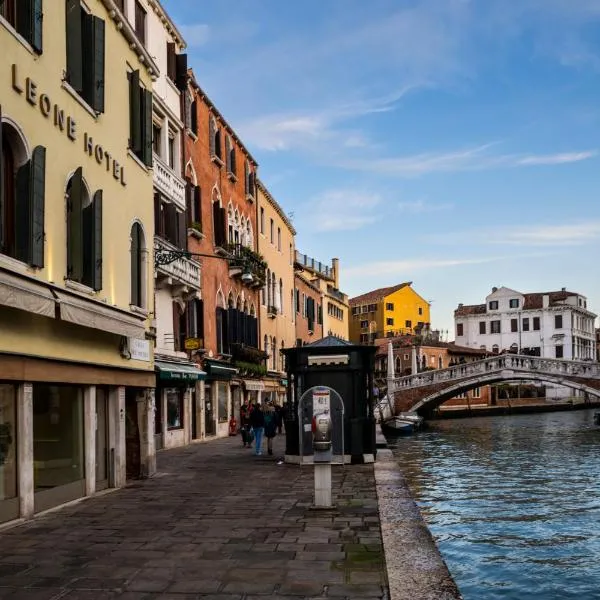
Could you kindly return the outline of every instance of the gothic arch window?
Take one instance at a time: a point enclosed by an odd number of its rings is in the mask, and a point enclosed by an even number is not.
[[[278,305],[278,309],[283,315],[283,282],[281,278],[279,279],[278,298],[278,302],[277,307]]]
[[[102,289],[102,209],[103,195],[102,190],[96,191],[92,196],[83,178],[82,168],[80,166],[69,180],[66,191],[67,207],[67,278],[71,280],[82,284],[97,291]]]
[[[247,247],[252,248],[253,246],[253,235],[251,222],[249,218],[248,218],[246,222],[246,243]]]
[[[130,241],[131,245],[130,249],[131,255],[131,305],[141,308],[146,308],[147,304],[146,292],[147,268],[146,261],[147,251],[145,237],[143,229],[139,222],[135,222],[131,229]]]
[[[265,288],[266,292],[266,304],[268,307],[272,306],[271,285],[270,286],[271,278],[271,273],[269,269],[267,269],[266,278]]]
[[[443,369],[443,360],[441,356],[439,356],[438,359],[438,369]]]
[[[35,148],[30,157],[26,140],[16,125],[3,118],[0,112],[0,164],[2,176],[0,182],[0,253],[40,268],[44,266],[44,248],[45,234],[44,230],[45,196],[45,163],[46,149],[40,145]]]
[[[223,164],[222,157],[222,138],[220,129],[217,122],[215,118],[211,115],[209,118],[209,131],[210,151],[212,159],[217,159],[220,164]]]
[[[227,238],[227,218],[226,209],[222,207],[222,203],[220,194],[218,188],[214,186],[212,193],[213,232],[215,247],[222,247],[226,244]]]
[[[278,347],[277,340],[274,336],[272,343],[273,353],[273,361],[272,363],[274,372],[275,371],[277,371],[278,365]]]
[[[227,303],[228,308],[233,308],[235,307],[235,303],[234,299],[233,294],[231,291],[228,296],[228,305]]]

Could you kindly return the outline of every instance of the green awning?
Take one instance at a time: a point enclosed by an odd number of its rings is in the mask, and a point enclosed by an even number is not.
[[[190,382],[192,383],[198,380],[204,380],[206,377],[206,373],[196,366],[180,363],[162,362],[164,361],[155,360],[155,369],[158,373],[159,380],[173,382]]]
[[[232,367],[225,364],[221,364],[214,362],[210,361],[206,361],[204,367],[205,368],[209,378],[215,379],[228,380],[238,373],[238,369]]]

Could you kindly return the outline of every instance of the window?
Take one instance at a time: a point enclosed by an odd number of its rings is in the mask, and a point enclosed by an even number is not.
[[[186,183],[186,202],[187,222],[188,226],[197,231],[202,232],[202,213],[201,190],[200,186],[195,186],[188,180]]]
[[[271,244],[274,244],[274,220],[272,219],[270,219],[270,240]]]
[[[97,291],[102,289],[102,190],[98,190],[91,198],[83,179],[82,168],[79,167],[69,181],[67,188],[67,279],[87,286]]]
[[[480,321],[479,324],[479,332],[481,335],[485,335],[486,333],[486,322],[484,321]]]
[[[131,305],[143,308],[145,307],[145,259],[146,251],[145,240],[142,227],[138,222],[133,224],[131,232]]]
[[[368,343],[369,339],[369,335],[367,334],[361,334],[360,337],[360,343],[363,344]]]
[[[253,199],[255,195],[255,179],[256,175],[252,170],[249,162],[247,160],[245,163],[245,193],[247,197]]]
[[[518,308],[519,306],[519,299],[510,299],[509,302],[509,307],[512,308]]]
[[[175,170],[175,137],[170,132],[168,139],[168,163],[171,168]]]
[[[183,399],[185,390],[180,388],[171,388],[166,390],[167,410],[167,430],[182,429],[183,427],[184,407],[184,401]]]
[[[555,320],[554,318],[555,324],[555,329],[559,329],[563,328],[563,316],[561,315],[555,315]]]
[[[511,332],[518,332],[518,319],[511,319]]]
[[[462,323],[458,323],[456,327],[456,335],[459,336],[459,337],[464,335],[464,324]]]
[[[177,58],[176,47],[175,43],[167,42],[167,76],[174,84],[177,80]]]
[[[489,304],[489,309],[492,310],[497,310],[499,305],[498,302],[499,301],[490,301]]]
[[[158,156],[162,156],[162,151],[161,147],[162,143],[162,129],[160,125],[153,123],[152,130],[153,150]]]
[[[395,325],[394,324],[394,319],[392,318],[387,318],[386,321],[386,325],[391,326]]]
[[[213,116],[209,116],[209,138],[211,159],[218,164],[223,165],[222,158],[221,135],[220,130],[216,121]]]
[[[490,324],[491,328],[490,329],[490,333],[493,334],[497,334],[501,333],[501,321],[497,320],[495,321],[491,321]]]
[[[146,44],[146,12],[139,2],[139,0],[135,0],[135,32],[138,38],[145,47]]]
[[[473,389],[472,397],[477,399],[481,398],[481,388],[479,387],[477,387]]]
[[[386,310],[393,311],[394,309],[394,304],[392,303],[386,303]]]
[[[376,312],[377,310],[377,304],[369,304],[368,307],[368,311],[371,312]]]
[[[140,76],[139,69],[128,73],[129,84],[130,112],[130,131],[129,146],[132,152],[147,166],[152,166],[152,148],[153,144],[152,139],[153,128],[152,113],[152,92],[140,85]]]
[[[260,207],[260,233],[264,235],[265,225],[265,214],[264,207]]]
[[[125,14],[125,0],[115,0],[115,3],[117,7],[118,7],[122,14]]]
[[[405,327],[408,329],[412,328],[412,321],[410,320],[406,320],[405,323]]]
[[[46,149],[40,145],[33,150],[31,158],[27,156],[25,144],[16,129],[2,121],[2,116],[0,111],[0,167],[2,176],[0,182],[0,253],[40,268],[44,267],[44,247],[45,237],[44,228],[45,206],[45,171]]]
[[[522,330],[525,331],[529,331],[529,318],[523,318],[522,321]]]
[[[282,252],[281,251],[281,230],[278,226],[277,231],[277,243],[278,251]]]
[[[232,142],[231,137],[228,136],[226,139],[226,166],[227,172],[231,179],[235,180],[237,177],[235,145]]]
[[[42,0],[4,0],[0,2],[0,14],[33,48],[38,54],[42,54],[42,20],[43,22]]]
[[[533,317],[533,330],[535,331],[539,331],[540,329],[540,317]]]
[[[204,325],[203,300],[199,299],[188,301],[186,311],[188,319],[187,332],[190,337],[200,339],[204,343]]]
[[[556,345],[555,348],[555,357],[558,358],[563,358],[564,356],[564,354],[563,345]]]
[[[179,248],[187,250],[187,221],[185,213],[178,210],[174,204],[170,202],[164,201],[160,194],[156,192],[154,197],[155,207],[155,234],[167,240]]]

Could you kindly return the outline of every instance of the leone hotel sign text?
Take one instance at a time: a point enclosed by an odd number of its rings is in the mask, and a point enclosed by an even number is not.
[[[58,104],[52,102],[49,96],[45,93],[40,93],[37,84],[28,76],[24,81],[20,80],[17,65],[12,64],[12,87],[18,94],[23,95],[32,106],[37,106],[44,117],[53,120],[54,125],[62,132],[66,132],[67,137],[74,142],[78,140],[77,123],[73,117],[65,114]],[[98,164],[105,167],[107,172],[112,172],[113,177],[126,187],[125,167],[115,159],[111,153],[106,150],[99,144],[94,143],[93,137],[85,131],[83,138],[83,149],[90,157],[94,157]]]

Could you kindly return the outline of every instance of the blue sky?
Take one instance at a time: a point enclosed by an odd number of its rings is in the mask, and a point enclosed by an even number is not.
[[[262,179],[298,229],[297,248],[321,260],[341,258],[343,290],[352,295],[410,279],[416,291],[432,302],[432,326],[452,331],[454,309],[458,303],[480,303],[493,286],[505,285],[524,292],[568,288],[589,296],[591,309],[600,312],[600,0],[302,0],[162,0],[187,41],[190,62],[200,83],[258,160]]]

